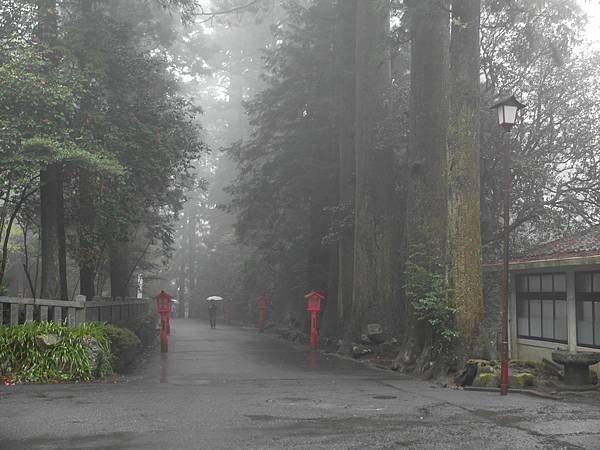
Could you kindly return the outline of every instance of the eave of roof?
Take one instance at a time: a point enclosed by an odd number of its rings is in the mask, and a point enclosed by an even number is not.
[[[509,263],[509,271],[543,268],[554,268],[578,266],[596,265],[600,264],[600,255],[596,254],[591,255],[579,256],[570,256],[550,257],[541,259],[529,260],[511,260]],[[490,264],[485,264],[484,267],[493,269],[502,270],[502,261]]]

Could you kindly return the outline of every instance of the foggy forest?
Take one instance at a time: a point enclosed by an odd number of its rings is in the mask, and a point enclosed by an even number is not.
[[[265,295],[269,303],[269,322],[307,330],[304,295],[313,289],[324,296],[318,327],[320,336],[339,339],[341,350],[360,339],[368,324],[378,324],[402,345],[395,364],[421,373],[433,362],[454,366],[468,357],[497,354],[499,303],[484,301],[489,284],[499,283],[499,273],[485,269],[502,258],[503,157],[510,148],[510,252],[513,256],[537,244],[590,228],[600,220],[599,157],[600,116],[598,52],[586,45],[585,14],[575,0],[513,0],[425,1],[241,0],[4,0],[0,9],[0,227],[2,296],[73,300],[75,296],[124,298],[166,291],[179,301],[176,314],[183,318],[205,318],[204,298],[214,294],[224,297],[230,320],[251,324],[255,319],[255,298]],[[493,103],[510,94],[526,105],[510,134],[499,126]]]

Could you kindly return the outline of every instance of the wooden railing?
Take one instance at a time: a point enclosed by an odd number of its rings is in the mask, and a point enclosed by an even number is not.
[[[94,297],[91,301],[87,301],[84,296],[76,296],[75,300],[69,301],[12,297],[0,297],[0,324],[19,324],[28,321],[53,321],[59,323],[67,322],[71,326],[86,322],[99,321],[114,324],[123,324],[145,315],[151,311],[152,301],[148,299],[126,298],[115,299]]]

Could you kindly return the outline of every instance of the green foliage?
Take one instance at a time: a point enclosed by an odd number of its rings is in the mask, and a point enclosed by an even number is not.
[[[142,348],[148,348],[154,346],[157,341],[158,331],[156,326],[157,324],[157,319],[156,314],[153,312],[138,318],[127,324],[127,328],[133,332],[140,340]]]
[[[411,302],[416,318],[429,324],[433,332],[434,342],[445,348],[459,336],[454,320],[457,310],[452,301],[451,291],[448,287],[446,279],[441,273],[432,272],[417,264],[409,262],[407,266],[407,297]]]
[[[52,138],[44,137],[34,137],[23,141],[22,146],[22,151],[25,160],[35,161],[58,162],[74,162],[90,170],[94,170],[112,175],[120,175],[124,174],[124,168],[109,153],[102,151],[90,152],[69,142],[61,142]]]
[[[106,329],[106,325],[93,323],[72,327],[51,322],[36,323],[29,322],[23,325],[0,326],[0,375],[19,383],[28,382],[40,382],[45,383],[52,382],[87,381],[93,380],[97,376],[105,376],[111,372],[111,364],[110,342]],[[96,373],[90,350],[86,343],[92,337],[100,348],[98,373]]]
[[[139,338],[130,329],[109,325],[105,325],[104,328],[105,333],[110,343],[110,347],[113,359],[112,360],[112,366],[115,371],[121,373],[125,372],[130,368],[141,348],[142,344]]]

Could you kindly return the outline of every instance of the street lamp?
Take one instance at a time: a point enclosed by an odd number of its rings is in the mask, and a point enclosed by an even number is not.
[[[510,146],[507,142],[504,153],[503,176],[503,258],[502,285],[502,320],[501,365],[501,376],[500,389],[501,395],[507,395],[509,383],[508,358],[508,295],[509,229],[509,213],[511,181],[510,170]],[[499,124],[508,134],[512,128],[516,124],[518,111],[526,106],[521,103],[512,95],[495,103],[491,108],[496,110]]]

